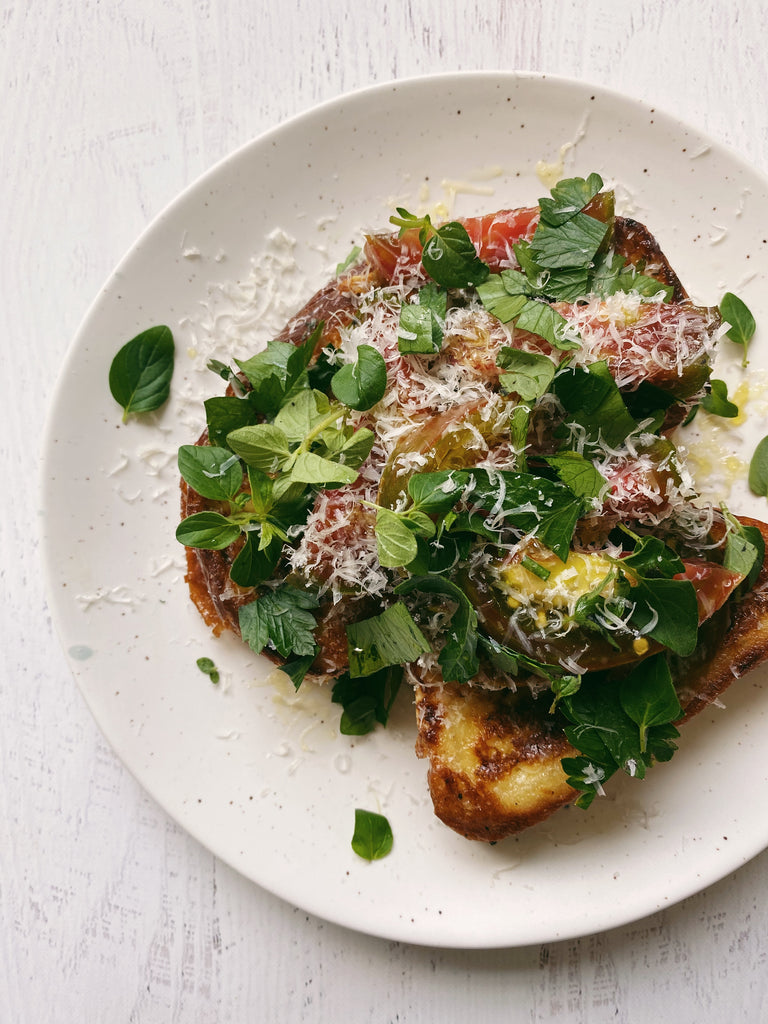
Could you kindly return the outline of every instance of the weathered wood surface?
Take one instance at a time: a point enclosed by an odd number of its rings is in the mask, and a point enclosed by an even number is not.
[[[0,337],[5,359],[2,380],[4,511],[0,545],[3,599],[0,686],[0,1022],[88,1022],[403,1021],[681,1021],[764,1020],[768,1015],[766,853],[701,895],[634,925],[585,939],[519,950],[469,953],[419,949],[357,936],[299,912],[237,876],[177,827],[134,782],[101,737],[70,677],[48,617],[38,566],[36,472],[43,420],[58,368],[79,321],[113,266],[155,213],[212,163],[249,138],[323,99],[378,81],[436,71],[477,68],[538,70],[584,78],[659,105],[735,147],[751,164],[768,171],[764,89],[768,11],[761,0],[613,0],[488,0],[465,3],[327,0],[322,4],[241,0],[38,0],[6,0],[0,9],[0,130],[3,158]]]

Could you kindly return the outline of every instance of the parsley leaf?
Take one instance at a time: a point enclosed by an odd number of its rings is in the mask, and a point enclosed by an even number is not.
[[[729,528],[723,561],[723,567],[745,576],[748,589],[753,587],[763,566],[765,555],[765,543],[762,533],[756,526],[744,525],[724,508],[722,509]]]
[[[297,455],[291,473],[292,479],[297,482],[324,486],[332,488],[354,483],[358,476],[357,470],[349,466],[325,458],[313,452],[300,451]]]
[[[464,471],[475,486],[471,493],[471,502],[487,511],[497,504],[504,523],[513,526],[526,533],[534,533],[539,540],[562,560],[566,558],[577,520],[584,510],[583,501],[574,496],[572,491],[560,483],[530,474],[475,469]]]
[[[758,496],[768,497],[768,435],[758,443],[750,461],[748,476],[748,484],[751,491]]]
[[[545,301],[533,299],[527,301],[516,318],[515,325],[520,330],[524,330],[543,338],[558,350],[572,350],[580,347],[578,342],[565,336],[567,322],[563,316]]]
[[[543,338],[556,348],[563,350],[578,348],[578,343],[563,336],[568,323],[564,317],[545,301],[533,297],[537,289],[518,271],[506,270],[497,275],[491,275],[486,282],[477,288],[478,294],[486,309],[504,323],[514,321],[519,330],[526,330]]]
[[[427,514],[445,515],[461,497],[469,478],[466,474],[460,471],[436,471],[431,473],[415,473],[409,479],[407,485],[408,493],[418,509]]]
[[[664,421],[667,409],[671,407],[680,396],[676,396],[643,379],[637,387],[630,391],[621,392],[621,396],[630,415],[638,424],[643,422],[645,431],[652,432],[658,431]],[[702,380],[697,380],[695,390],[699,390],[707,378],[703,376]],[[702,368],[708,376],[708,368]]]
[[[689,580],[639,578],[632,588],[630,596],[635,603],[635,609],[631,619],[632,625],[682,657],[690,656],[696,648],[698,637],[698,603],[694,586]]]
[[[464,226],[457,222],[450,222],[437,229],[424,246],[422,257],[422,265],[433,280],[445,287],[464,288],[479,284],[486,280],[489,274],[488,266],[480,260]]]
[[[274,418],[272,426],[281,431],[289,443],[301,442],[313,430],[316,425],[327,417],[330,407],[330,403],[326,395],[321,392],[308,389],[304,389],[283,404]]]
[[[240,535],[240,526],[221,514],[213,511],[204,511],[187,517],[177,526],[175,537],[182,545],[209,550],[223,550],[236,541]]]
[[[227,437],[230,433],[243,427],[255,424],[258,418],[258,414],[253,398],[253,393],[249,392],[245,397],[226,396],[215,396],[205,400],[204,404],[210,445],[228,448]]]
[[[514,271],[505,271],[500,274],[491,274],[485,283],[478,286],[477,291],[478,295],[486,309],[503,323],[509,323],[515,319],[526,304],[533,289],[528,286],[524,278],[525,285],[521,286],[518,279],[523,276]]]
[[[524,401],[533,401],[541,397],[547,392],[554,377],[556,367],[550,358],[544,355],[515,349],[506,346],[501,348],[496,363],[507,372],[500,375],[500,383],[507,391],[516,394]]]
[[[267,544],[262,543],[265,535],[263,531],[251,530],[246,533],[245,542],[230,568],[230,576],[233,582],[242,587],[255,587],[269,579],[276,568],[283,548],[283,541],[279,538],[272,538]]]
[[[729,400],[727,392],[727,386],[724,381],[717,379],[711,379],[709,383],[709,392],[703,396],[700,403],[701,407],[710,414],[720,416],[724,418],[734,418],[738,416],[739,412],[738,406]]]
[[[348,624],[346,628],[349,660],[349,673],[351,677],[368,676],[387,666],[402,664],[415,660],[420,654],[427,653],[430,649],[426,639],[416,625],[406,606],[401,602],[397,602],[378,616]]]
[[[580,796],[574,801],[574,805],[584,810],[590,806],[596,795],[604,793],[602,784],[610,778],[617,771],[612,764],[601,764],[599,758],[596,763],[586,755],[561,759],[561,765],[566,774],[568,784],[573,788],[581,791]]]
[[[556,455],[546,457],[545,461],[554,469],[562,483],[566,486],[578,497],[589,499],[597,499],[604,493],[608,486],[608,482],[596,468],[591,461],[574,451],[566,451]]]
[[[474,677],[479,670],[479,661],[477,655],[477,614],[470,600],[461,588],[443,576],[424,575],[412,577],[395,588],[397,594],[408,594],[414,590],[443,595],[457,604],[457,609],[452,616],[448,630],[448,638],[438,658],[444,680],[465,683]]]
[[[241,489],[243,481],[243,471],[239,459],[228,450],[214,446],[198,445],[182,445],[178,453],[178,466],[180,474],[188,485],[201,496],[212,500],[225,501],[231,500]]]
[[[572,217],[555,227],[541,220],[530,244],[530,254],[538,267],[557,270],[572,268],[581,269],[591,265],[609,230],[609,225],[582,213],[577,213]]]
[[[600,361],[590,365],[586,370],[576,367],[566,367],[556,375],[552,389],[569,415],[570,419],[584,428],[590,440],[597,441],[601,438],[611,447],[618,447],[627,437],[638,429],[638,424],[630,414],[606,362]]]
[[[402,678],[402,669],[398,666],[388,666],[368,676],[353,679],[345,672],[333,686],[332,702],[342,706],[342,714],[340,724],[340,732],[345,735],[363,735],[372,731],[377,723],[386,726],[390,712],[400,687]]]
[[[614,564],[632,584],[626,597],[635,604],[630,620],[631,626],[683,657],[693,654],[698,640],[699,612],[696,591],[690,580],[672,578],[685,572],[685,566],[679,556],[656,537],[648,536],[640,540],[631,555],[615,560]]]
[[[400,234],[411,228],[417,228],[422,246],[422,264],[425,270],[436,283],[446,288],[465,288],[478,285],[485,281],[489,274],[489,267],[480,260],[465,227],[458,222],[451,221],[435,229],[428,215],[420,218],[401,208],[397,208],[398,217],[390,216],[390,221],[400,227]]]
[[[379,561],[382,566],[393,568],[407,565],[417,556],[418,548],[416,536],[402,516],[393,511],[383,508],[378,510],[376,520],[375,531]]]
[[[646,753],[649,728],[654,726],[667,724],[682,716],[682,709],[675,690],[667,661],[661,654],[643,661],[627,676],[622,679],[619,689],[619,695],[621,706],[627,715],[640,727],[640,751]]]
[[[575,177],[559,181],[551,190],[551,197],[540,198],[539,202],[541,219],[546,223],[554,227],[559,226],[576,216],[600,191],[603,186],[603,179],[596,173],[591,173],[587,179]]]
[[[558,482],[528,473],[468,469],[439,471],[425,474],[413,474],[408,483],[408,490],[422,511],[445,515],[461,498],[472,504],[471,512],[457,515],[447,526],[454,531],[472,531],[495,541],[497,531],[504,526],[510,526],[524,533],[532,533],[562,560],[566,557],[577,519],[583,513],[584,503],[569,488]]]
[[[404,303],[400,311],[398,338],[398,350],[403,353],[433,354],[440,351],[443,339],[443,327],[447,310],[447,292],[432,284],[427,284],[418,291],[418,302]]]
[[[642,761],[637,727],[621,706],[619,688],[613,680],[607,679],[603,673],[592,673],[582,678],[582,683],[577,693],[562,697],[559,703],[562,712],[572,724],[565,729],[566,738],[582,754],[609,771],[624,767],[630,761]]]
[[[581,677],[569,674],[560,666],[548,665],[501,644],[492,637],[480,632],[478,638],[479,644],[493,665],[500,671],[511,676],[521,675],[525,672],[548,680],[553,691],[557,694],[576,691],[579,687]]]
[[[295,690],[299,689],[316,656],[315,651],[314,653],[291,659],[283,664],[280,668],[290,678],[293,683]]]
[[[598,255],[589,280],[589,291],[605,298],[619,292],[629,292],[634,291],[650,299],[662,292],[664,301],[669,301],[673,293],[673,288],[642,272],[643,268],[642,264],[634,265],[627,263],[622,256],[616,253]]]
[[[577,806],[588,807],[596,793],[602,793],[602,784],[619,769],[634,777],[643,778],[646,770],[653,762],[670,760],[675,748],[673,741],[679,733],[671,723],[680,716],[681,710],[665,656],[660,654],[642,661],[618,682],[605,673],[595,673],[584,678],[578,692],[563,697],[560,706],[567,719],[573,724],[565,729],[566,737],[580,753],[580,757],[563,759],[562,765],[568,776],[569,784],[583,792],[576,802]]]
[[[641,538],[630,555],[618,560],[616,564],[622,569],[630,568],[635,573],[650,578],[665,578],[670,579],[675,575],[685,572],[684,564],[677,554],[662,541],[658,538],[651,535]]]
[[[288,438],[285,433],[273,424],[262,423],[240,428],[227,435],[227,444],[247,465],[268,473],[275,473],[285,464],[292,454]]]
[[[308,591],[301,591],[289,585],[284,585],[278,590],[268,591],[253,601],[239,608],[239,624],[243,639],[255,653],[259,653],[269,644],[285,659],[290,655],[307,656],[316,653],[317,647],[313,635],[317,624],[311,610],[318,606],[318,596]]]
[[[264,350],[244,361],[236,360],[240,369],[247,377],[253,389],[253,397],[248,399],[268,418],[274,417],[286,400],[307,384],[306,371],[320,338],[323,326],[321,321],[303,343],[295,345],[288,342],[270,341]]]
[[[220,674],[213,660],[207,657],[201,657],[196,660],[196,665],[201,672],[209,677],[211,683],[216,684],[220,683]]]

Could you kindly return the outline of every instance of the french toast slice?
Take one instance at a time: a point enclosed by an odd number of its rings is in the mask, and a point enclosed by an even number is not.
[[[485,689],[448,684],[440,686],[416,686],[417,756],[429,759],[428,784],[437,818],[468,839],[495,842],[542,821],[580,795],[568,783],[560,759],[576,754],[564,735],[562,720],[549,713],[551,695],[547,690],[535,699],[524,686],[516,691]],[[676,660],[671,667],[683,713],[679,725],[706,707],[734,681],[768,659],[768,554],[754,586],[742,599],[728,603],[717,618],[702,630],[702,642],[690,658]],[[748,518],[738,517],[742,525],[758,527],[768,545],[768,525]]]

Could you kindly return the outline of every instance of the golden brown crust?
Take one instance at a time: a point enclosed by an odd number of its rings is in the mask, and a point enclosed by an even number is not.
[[[240,636],[239,608],[254,599],[254,589],[238,587],[229,577],[230,568],[243,544],[241,539],[222,551],[191,548],[186,548],[187,571],[185,575],[191,598],[206,624],[217,637],[225,630]],[[323,327],[315,349],[316,356],[323,347],[340,345],[340,330],[355,320],[359,294],[370,287],[369,272],[364,268],[354,268],[341,278],[335,278],[313,295],[305,305],[291,318],[278,336],[278,340],[298,345],[322,322]],[[320,675],[342,672],[347,664],[345,624],[353,613],[361,618],[359,605],[338,607],[329,602],[321,606],[317,617],[323,636],[320,653],[311,670]],[[199,512],[214,511],[226,514],[227,510],[224,504],[201,497],[181,479],[180,484],[180,510],[182,519]],[[205,430],[195,443],[202,446],[209,443],[208,434]],[[230,383],[225,393],[230,397],[235,393]]]
[[[560,760],[575,753],[554,720],[548,714],[548,694],[534,700],[526,689],[491,691],[449,684],[441,687],[416,687],[418,735],[416,750],[419,757],[429,757],[428,783],[436,814],[444,823],[467,838],[491,842],[538,823],[578,795],[568,784]]]
[[[363,268],[359,272],[353,271],[341,278],[334,278],[311,297],[308,301],[291,319],[276,339],[297,345],[304,341],[321,321],[324,326],[315,351],[316,356],[322,348],[331,345],[337,349],[341,341],[340,330],[354,322],[358,306],[358,295],[370,287],[370,272]]]
[[[672,302],[681,302],[688,297],[686,290],[664,254],[655,238],[644,225],[630,218],[615,217],[612,247],[630,263],[635,264],[642,262],[645,266],[647,275],[672,288]]]
[[[239,607],[253,599],[253,592],[239,587],[230,580],[229,573],[233,561],[242,546],[242,540],[221,551],[186,548],[187,571],[185,578],[189,588],[191,598],[208,627],[218,636],[226,629],[239,635],[238,614]],[[223,505],[201,497],[182,480],[181,485],[181,519],[201,511],[217,511],[225,514],[226,510]],[[207,443],[207,436],[203,435],[198,443]]]

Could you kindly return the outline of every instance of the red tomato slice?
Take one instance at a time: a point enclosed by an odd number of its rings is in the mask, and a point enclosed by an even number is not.
[[[459,219],[459,223],[464,226],[481,259],[487,264],[493,273],[516,264],[512,247],[514,243],[532,237],[539,220],[539,207],[512,209],[481,216]],[[377,234],[366,236],[365,254],[380,284],[400,284],[404,278],[422,275],[421,262],[422,247],[417,229],[408,229],[399,238],[397,234]]]
[[[570,303],[557,303],[553,305],[578,332],[593,359],[606,361],[619,387],[633,386],[642,381],[654,384],[681,398],[688,397],[702,386],[709,376],[705,360],[721,321],[717,309],[695,306],[691,302],[673,303],[641,303],[636,309],[622,310],[621,306],[604,302],[597,308]]]

